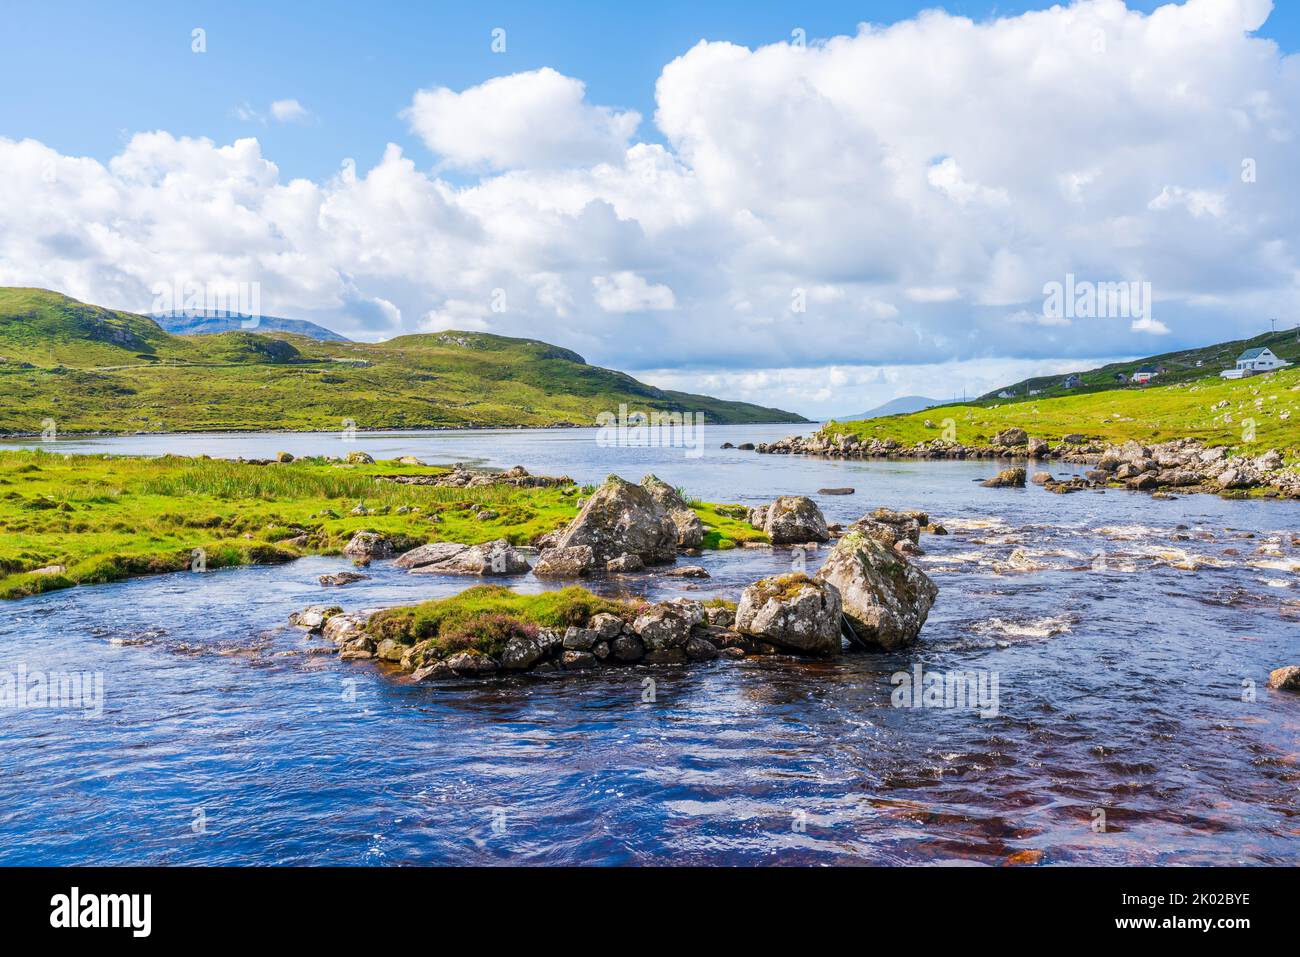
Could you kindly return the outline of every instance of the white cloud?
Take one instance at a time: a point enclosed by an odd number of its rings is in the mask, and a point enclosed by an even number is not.
[[[715,369],[719,390],[745,387],[756,401],[800,407],[799,390],[836,392],[829,368],[960,368],[971,362],[1040,363],[1149,352],[1152,334],[1168,335],[1161,348],[1244,336],[1267,329],[1266,316],[1300,312],[1300,203],[1289,171],[1300,167],[1300,60],[1249,34],[1269,12],[1263,0],[1193,0],[1143,15],[1114,0],[1083,0],[1072,5],[979,23],[938,12],[803,48],[781,43],[753,50],[725,42],[701,42],[665,66],[655,89],[661,143],[633,143],[638,115],[588,102],[582,82],[548,69],[501,77],[461,91],[420,90],[405,116],[442,166],[482,171],[472,182],[450,181],[391,144],[368,170],[344,158],[334,177],[286,180],[255,138],[222,145],[159,131],[136,134],[110,162],[65,156],[34,140],[0,140],[0,284],[45,285],[89,301],[143,311],[157,281],[258,281],[267,313],[311,318],[361,338],[479,322],[496,332],[557,341],[602,364],[633,370],[676,368],[683,382]],[[1148,280],[1160,305],[1160,322],[1050,324],[1039,317],[1043,284],[1071,273],[1095,281]],[[780,382],[779,403],[745,376]],[[794,289],[808,290],[806,312],[791,309]],[[1241,180],[1241,159],[1255,160],[1256,181]],[[490,311],[494,290],[502,290],[505,311]]]
[[[1220,217],[1224,214],[1226,198],[1222,193],[1207,190],[1187,189],[1180,187],[1166,185],[1160,194],[1148,203],[1148,210],[1165,210],[1180,206],[1195,217],[1209,216]]]
[[[675,302],[672,290],[664,285],[652,285],[644,278],[630,271],[622,271],[610,276],[596,276],[592,278],[596,303],[607,313],[628,313],[652,310],[668,310],[674,308]]]
[[[306,122],[311,116],[310,112],[296,99],[280,99],[272,102],[270,107],[271,115],[278,121],[282,123],[297,122]]]
[[[619,111],[585,103],[585,84],[548,68],[535,71],[495,78],[458,93],[445,87],[418,91],[405,115],[413,130],[450,166],[478,169],[573,167],[620,160],[641,119],[636,111]]]

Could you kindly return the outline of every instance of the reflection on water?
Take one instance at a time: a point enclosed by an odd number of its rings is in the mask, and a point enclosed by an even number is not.
[[[1164,501],[1118,492],[1067,495],[978,488],[991,463],[844,463],[718,450],[716,444],[777,438],[791,427],[713,428],[707,455],[693,460],[672,449],[598,449],[589,430],[360,436],[351,449],[565,472],[582,481],[651,471],[705,499],[748,502],[846,484],[856,495],[818,498],[831,520],[847,521],[878,505],[927,508],[952,534],[923,537],[924,563],[943,589],[919,646],[899,654],[850,655],[832,663],[771,659],[415,687],[368,666],[339,662],[322,643],[283,626],[288,613],[325,596],[357,609],[451,594],[466,582],[406,574],[377,562],[368,581],[326,592],[315,577],[347,566],[340,558],[140,580],[43,596],[0,607],[0,673],[27,668],[103,672],[106,700],[99,720],[53,711],[6,710],[0,745],[0,863],[953,863],[1296,863],[1300,820],[1300,698],[1266,691],[1267,670],[1300,659],[1300,522],[1293,502],[1226,502],[1206,496]],[[593,582],[607,592],[735,597],[750,580],[790,568],[788,549],[747,549],[705,556],[711,579],[688,582],[655,575]],[[1001,693],[997,717],[982,719],[970,710],[891,707],[891,675],[921,665],[927,672],[996,671]],[[275,451],[338,453],[328,436],[115,438],[57,445],[66,450],[263,456]],[[654,702],[642,701],[646,676],[656,679]],[[552,587],[528,577],[518,588]]]

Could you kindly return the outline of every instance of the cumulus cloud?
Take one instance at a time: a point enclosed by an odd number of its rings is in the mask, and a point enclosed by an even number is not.
[[[458,93],[445,87],[418,91],[404,116],[426,145],[450,166],[477,169],[568,167],[620,161],[642,117],[635,111],[620,111],[586,103],[584,83],[548,68],[493,79]]]
[[[1153,351],[1236,337],[1267,329],[1266,316],[1300,312],[1300,205],[1290,171],[1300,167],[1300,60],[1251,35],[1271,10],[1267,0],[1190,0],[1142,15],[1117,0],[1086,1],[982,23],[938,12],[801,47],[702,41],[664,66],[655,90],[660,143],[634,142],[639,115],[589,101],[582,82],[547,69],[493,79],[467,90],[419,90],[404,117],[432,153],[411,158],[393,144],[366,170],[343,158],[336,174],[320,181],[285,178],[254,138],[223,145],[158,131],[138,133],[108,162],[65,156],[36,141],[0,139],[0,283],[53,287],[90,301],[143,311],[157,280],[258,281],[266,312],[311,318],[362,338],[453,325],[555,341],[604,364],[635,371],[671,368],[678,388],[745,388],[757,402],[771,386],[786,404],[814,413],[844,412],[824,372],[832,366],[865,370],[845,380],[861,406],[888,397],[895,384],[870,379],[871,368],[1019,369]],[[1151,282],[1156,313],[1136,322],[1043,323],[1043,284],[1071,275],[1092,283]],[[468,182],[444,179],[444,168],[476,171]]]
[[[665,285],[652,285],[645,278],[630,271],[623,271],[610,276],[596,276],[592,278],[596,303],[607,313],[628,313],[652,310],[668,310],[675,306],[673,291]]]

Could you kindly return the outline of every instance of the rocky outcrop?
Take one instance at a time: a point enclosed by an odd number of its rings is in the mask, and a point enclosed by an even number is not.
[[[760,580],[745,589],[735,615],[735,627],[738,632],[803,654],[822,656],[838,654],[841,647],[841,621],[842,605],[839,591],[834,585],[797,573]]]
[[[321,605],[313,605],[301,611],[290,614],[289,619],[290,625],[303,628],[313,633],[319,633],[331,617],[341,614],[343,609],[337,606]]]
[[[768,505],[750,509],[749,521],[752,526],[763,531],[773,544],[798,544],[829,541],[830,536],[826,521],[820,509],[813,500],[805,496],[781,496]]]
[[[342,572],[334,574],[321,575],[318,580],[320,585],[325,586],[341,586],[368,579],[369,576],[363,574],[352,572]]]
[[[391,474],[376,476],[378,480],[402,484],[457,488],[478,488],[499,485],[506,485],[523,488],[560,487],[573,486],[573,480],[567,476],[541,476],[531,475],[520,465],[501,472],[467,468],[461,465],[455,465],[450,472],[431,474]]]
[[[646,565],[669,563],[675,561],[679,531],[669,513],[646,488],[631,483],[612,474],[589,498],[578,515],[558,539],[557,547],[587,546],[592,550],[595,562],[602,565],[627,553],[635,554]]]
[[[1271,672],[1268,681],[1268,687],[1278,690],[1283,690],[1295,692],[1300,692],[1300,666],[1293,665],[1279,668]]]
[[[988,488],[1025,487],[1026,481],[1026,469],[1017,467],[1003,470],[996,475],[982,482],[981,485]]]
[[[344,460],[347,464],[367,464],[365,465],[374,464],[375,460],[369,454],[362,451],[354,451],[347,454]]]
[[[697,548],[701,546],[704,534],[703,523],[676,489],[653,474],[644,476],[640,483],[669,514],[677,530],[677,545],[681,548]]]
[[[1029,438],[1025,430],[1017,427],[1012,427],[999,432],[993,436],[991,441],[994,446],[1005,448],[1027,446]]]
[[[1062,488],[1046,486],[1049,491],[1065,492],[1116,485],[1138,491],[1156,492],[1170,489],[1217,493],[1236,498],[1259,488],[1267,496],[1300,499],[1300,469],[1287,465],[1281,453],[1271,449],[1255,455],[1231,456],[1225,448],[1207,448],[1195,439],[1180,439],[1149,446],[1133,441],[1108,446],[1077,432],[1066,435],[1058,442],[1025,436],[1023,446],[1015,442],[1025,430],[1003,430],[985,445],[968,445],[939,438],[905,446],[892,439],[862,438],[842,433],[819,433],[810,437],[793,436],[771,443],[760,443],[755,450],[766,454],[799,454],[849,459],[892,458],[965,460],[1007,458],[1051,460],[1095,466],[1084,479],[1069,480]]]
[[[384,536],[372,531],[361,530],[355,533],[343,550],[345,555],[361,563],[368,563],[372,560],[390,558],[394,553],[394,549],[390,540]]]
[[[495,576],[515,575],[527,573],[531,567],[527,559],[505,539],[498,540],[464,548],[445,560],[416,567],[411,570],[411,574],[437,574]]]
[[[843,606],[843,612],[857,638],[865,644],[891,651],[916,641],[938,593],[938,588],[927,575],[887,545],[856,529],[850,529],[837,543],[816,576],[818,580],[832,584],[838,589]]]
[[[535,576],[545,578],[574,578],[586,575],[595,565],[594,553],[591,547],[586,545],[554,547],[544,551],[533,569]]]

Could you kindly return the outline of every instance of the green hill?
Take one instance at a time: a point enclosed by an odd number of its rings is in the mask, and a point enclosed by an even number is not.
[[[968,446],[986,445],[997,432],[1013,427],[1023,428],[1031,436],[1057,442],[1070,433],[1115,443],[1133,439],[1147,444],[1181,438],[1196,438],[1208,445],[1221,445],[1258,453],[1271,447],[1300,452],[1300,366],[1232,381],[1214,377],[1150,387],[1100,391],[1073,390],[1067,395],[978,404],[956,404],[931,408],[917,413],[858,421],[826,423],[823,435],[849,434],[863,440],[890,439],[909,446],[942,438]]]
[[[337,430],[352,422],[359,429],[593,425],[597,414],[627,404],[630,410],[701,412],[710,423],[806,422],[800,415],[756,405],[658,389],[619,372],[590,365],[574,352],[542,342],[469,332],[410,335],[377,344],[325,341],[284,332],[231,331],[215,335],[173,336],[147,317],[100,308],[46,290],[0,287],[0,433],[39,433],[43,420],[54,419],[59,432],[167,432],[270,429]]]
[[[1162,385],[1218,376],[1221,371],[1234,367],[1236,359],[1246,349],[1266,346],[1282,359],[1300,364],[1300,329],[1294,329],[1264,334],[1248,339],[1237,340],[1115,363],[1088,370],[1076,370],[1082,384],[1074,388],[1065,388],[1064,381],[1069,374],[1035,377],[993,390],[975,400],[979,403],[997,401],[1003,390],[1018,398],[1027,397],[1033,392],[1040,398],[1122,388],[1138,388],[1127,383],[1141,366],[1164,367],[1155,382]]]

